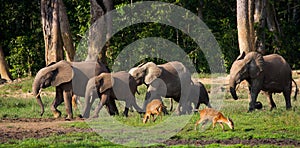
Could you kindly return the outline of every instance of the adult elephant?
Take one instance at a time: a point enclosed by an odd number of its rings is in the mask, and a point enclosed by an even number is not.
[[[180,114],[183,113],[191,113],[191,107],[189,106],[188,97],[190,90],[191,79],[191,75],[189,71],[181,62],[176,61],[172,61],[161,65],[157,65],[152,62],[148,62],[144,64],[137,67],[132,68],[129,72],[134,78],[139,85],[143,84],[143,83],[147,85],[147,92],[143,106],[143,112],[146,106],[151,100],[163,97],[172,98],[182,106],[182,112],[179,110],[176,111]]]
[[[50,86],[56,87],[56,91],[55,98],[51,106],[51,110],[55,118],[61,117],[61,111],[57,110],[57,106],[64,102],[65,102],[65,106],[67,114],[66,120],[69,120],[73,118],[73,115],[71,103],[71,99],[72,95],[81,96],[85,96],[85,87],[89,79],[90,78],[103,72],[108,72],[108,70],[104,64],[97,62],[87,62],[89,61],[81,62],[73,62],[71,63],[63,60],[55,63],[52,63],[46,67],[40,69],[36,76],[32,85],[33,96],[36,96],[37,101],[41,108],[41,112],[40,115],[42,116],[44,112],[44,106],[41,99],[40,94],[42,88],[46,88]],[[108,106],[110,114],[114,114],[117,110],[115,102],[109,102]],[[97,93],[94,93],[94,97],[96,97]]]
[[[100,102],[95,110],[93,117],[94,118],[98,117],[98,115],[103,105],[108,100],[112,100],[110,99],[125,101],[125,109],[123,113],[125,116],[129,116],[128,115],[129,108],[133,106],[139,113],[143,110],[137,105],[135,97],[135,93],[137,92],[137,84],[135,80],[129,73],[124,71],[119,71],[121,72],[111,73],[101,73],[101,74],[90,79],[87,84],[86,88],[85,101],[85,105],[83,115],[84,118],[88,118],[90,113],[91,104],[90,97],[93,93],[94,90],[96,90],[101,98]]]
[[[258,95],[261,90],[267,92],[270,106],[271,110],[276,107],[276,105],[272,98],[272,93],[279,93],[283,92],[285,99],[286,105],[286,109],[291,109],[291,101],[290,97],[292,89],[292,80],[296,84],[295,82],[292,78],[291,69],[289,65],[281,55],[274,54],[263,56],[259,53],[255,52],[251,52],[247,54],[244,54],[235,61],[232,66],[230,72],[230,81],[229,79],[230,86],[230,90],[231,94],[236,101],[238,98],[236,92],[236,85],[240,83],[241,81],[246,80],[249,85],[250,100],[249,107],[249,111],[254,111],[255,107],[256,100]],[[296,86],[295,99],[298,91],[297,84]]]

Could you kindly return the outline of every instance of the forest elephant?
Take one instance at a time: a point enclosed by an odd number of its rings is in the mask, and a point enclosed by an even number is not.
[[[201,103],[206,105],[209,108],[211,108],[211,105],[209,100],[209,96],[207,91],[203,83],[199,82],[201,81],[192,80],[191,86],[191,90],[188,98],[190,103],[194,105],[194,111],[197,112],[198,112],[199,107]],[[178,107],[180,107],[179,105]]]
[[[201,103],[205,104],[208,108],[211,108],[211,105],[209,100],[209,96],[207,91],[203,83],[202,83],[198,81],[193,80],[190,93],[189,97],[190,101],[190,102],[194,104],[194,109],[196,109],[198,113],[198,110]]]
[[[291,109],[291,99],[290,97],[292,89],[292,81],[296,84],[295,100],[297,96],[297,89],[298,91],[297,85],[292,78],[291,69],[289,65],[284,58],[276,54],[272,54],[264,56],[257,52],[251,52],[247,54],[242,54],[233,64],[230,70],[230,78],[229,82],[230,88],[230,92],[233,98],[237,100],[238,98],[235,90],[237,85],[244,80],[248,82],[250,102],[249,105],[249,112],[254,111],[255,107],[256,100],[258,95],[261,90],[267,93],[269,102],[271,109],[276,108],[276,105],[272,98],[272,93],[279,93],[283,92],[286,104],[286,109]]]
[[[56,87],[56,91],[55,98],[51,106],[51,110],[55,118],[61,117],[61,112],[56,108],[64,101],[67,115],[66,119],[69,120],[73,118],[73,115],[71,103],[71,99],[72,95],[85,96],[85,87],[89,79],[90,78],[103,72],[109,72],[105,65],[99,62],[68,62],[63,60],[55,63],[52,63],[46,67],[39,70],[35,77],[34,81],[32,85],[32,91],[34,96],[36,96],[37,101],[41,109],[40,115],[42,116],[44,112],[44,106],[41,99],[40,95],[42,88],[46,88],[50,86]],[[115,102],[110,102],[107,104],[110,115],[114,114],[117,110]],[[98,94],[95,92],[94,97]]]
[[[127,118],[128,115],[128,111],[130,107],[134,107],[137,112],[142,113],[142,109],[137,105],[135,97],[135,93],[137,92],[137,84],[135,80],[129,73],[124,71],[119,71],[121,72],[111,73],[101,73],[101,74],[90,79],[86,87],[85,104],[83,115],[84,118],[88,118],[90,113],[91,105],[90,97],[92,94],[93,90],[97,90],[98,93],[101,98],[100,102],[96,108],[94,113],[93,118],[98,117],[98,115],[103,105],[108,100],[112,100],[110,99],[125,101],[125,109],[123,113]]]
[[[148,103],[155,98],[159,98],[163,97],[168,98],[172,98],[182,106],[182,111],[178,110],[177,111],[178,114],[190,113],[192,109],[189,105],[188,98],[189,92],[190,94],[191,75],[188,69],[180,62],[176,61],[172,61],[161,65],[157,65],[152,62],[148,62],[139,66],[132,68],[129,72],[134,78],[137,81],[138,85],[145,84],[147,85],[147,91],[145,99],[143,106],[143,110],[145,113],[145,108]]]

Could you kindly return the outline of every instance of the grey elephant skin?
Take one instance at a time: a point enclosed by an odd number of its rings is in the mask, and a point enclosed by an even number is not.
[[[99,112],[106,101],[111,99],[125,101],[125,109],[123,113],[126,116],[128,116],[128,111],[130,107],[134,107],[138,112],[142,112],[142,109],[137,105],[135,97],[135,93],[137,92],[137,84],[135,80],[129,73],[124,71],[119,71],[121,72],[111,73],[101,73],[101,74],[90,79],[86,87],[85,102],[85,107],[83,115],[84,118],[88,118],[90,113],[91,105],[93,105],[89,102],[92,102],[89,97],[91,96],[93,91],[96,90],[101,98],[101,99],[92,117],[94,118],[98,117]]]
[[[50,86],[56,87],[56,91],[55,98],[51,106],[51,110],[55,118],[61,117],[61,111],[57,110],[57,106],[64,102],[65,102],[65,106],[67,114],[66,120],[72,119],[73,115],[71,103],[71,99],[72,95],[81,96],[85,96],[85,87],[89,79],[90,78],[103,72],[108,72],[106,66],[101,63],[97,62],[72,62],[72,63],[65,61],[58,61],[60,62],[53,63],[39,70],[35,77],[34,81],[32,85],[32,90],[33,94],[36,98],[38,103],[41,108],[41,112],[40,115],[42,116],[44,112],[44,106],[41,99],[40,94],[42,88],[46,88]],[[108,104],[110,114],[114,114],[117,109],[114,101]]]
[[[163,97],[172,98],[182,106],[182,111],[176,111],[180,114],[190,113],[192,108],[188,106],[188,97],[190,90],[191,79],[191,75],[188,69],[180,62],[176,61],[172,61],[164,64],[158,65],[152,62],[148,62],[139,66],[132,68],[129,72],[134,78],[138,83],[138,85],[144,84],[147,85],[147,92],[143,106],[143,112],[146,106],[151,100]]]
[[[268,55],[264,56],[256,52],[249,52],[248,54],[244,54],[235,61],[232,66],[230,72],[230,78],[229,82],[231,95],[235,100],[238,99],[236,92],[236,87],[241,81],[246,80],[249,85],[250,100],[249,107],[248,111],[252,111],[255,109],[255,105],[258,95],[261,90],[267,93],[270,106],[271,110],[276,107],[276,105],[272,98],[272,93],[283,93],[285,99],[286,105],[286,109],[291,109],[291,99],[290,97],[292,89],[292,80],[296,86],[295,98],[296,98],[298,88],[296,83],[292,78],[291,68],[284,58],[279,55],[275,54]]]
[[[203,83],[202,83],[198,81],[193,80],[193,81],[189,97],[190,102],[194,104],[194,109],[199,109],[199,107],[201,103],[206,105],[209,108],[211,108],[211,105],[209,100],[209,96],[207,91]]]

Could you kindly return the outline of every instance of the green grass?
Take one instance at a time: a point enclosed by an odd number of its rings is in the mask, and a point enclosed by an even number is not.
[[[235,131],[230,130],[225,124],[226,131],[222,131],[219,125],[214,129],[210,126],[205,130],[201,130],[199,125],[198,130],[194,130],[194,124],[199,118],[199,114],[194,114],[186,126],[179,132],[170,139],[207,140],[220,139],[218,140],[235,138],[244,139],[290,139],[300,141],[300,101],[292,101],[293,110],[287,111],[285,109],[285,103],[282,94],[276,94],[273,98],[278,108],[270,112],[266,96],[260,94],[257,100],[262,102],[263,106],[263,110],[257,110],[251,113],[247,113],[248,106],[247,91],[241,89],[238,93],[241,99],[236,101],[231,98],[230,94],[226,92],[220,107],[217,101],[221,96],[217,94],[210,94],[210,98],[213,106],[218,106],[224,115],[232,118],[235,124]],[[32,78],[28,78],[19,83],[0,86],[0,118],[40,118],[39,113],[40,109],[34,97],[35,96],[24,98],[14,97],[12,94],[16,92],[28,93],[31,88]],[[70,147],[103,147],[112,146],[121,147],[100,137],[95,133],[70,133],[66,135],[55,135],[45,138],[37,139],[13,140],[8,143],[1,144],[0,147]],[[118,121],[127,125],[139,127],[149,127],[154,126],[168,119],[171,116],[164,116],[162,121],[158,118],[157,122],[153,123],[142,124],[142,120],[139,114],[130,111],[128,119],[122,116],[113,117]],[[45,104],[45,115],[41,118],[53,118],[50,108],[50,106],[54,96],[42,96],[43,103]],[[61,126],[68,127],[74,127],[89,128],[89,125],[84,122],[75,122],[69,123],[67,122]],[[144,95],[146,91],[144,86],[139,89],[140,95],[136,95],[140,102],[144,99]],[[62,112],[64,117],[65,113],[64,105],[63,104],[58,107]],[[238,144],[236,145],[230,145],[230,147],[250,147],[246,145]],[[217,144],[210,144],[205,147],[218,147],[223,145]],[[53,92],[55,88],[49,88],[44,90],[44,92]],[[192,145],[179,145],[171,147],[189,147]],[[275,145],[259,145],[262,147],[272,147]],[[118,108],[121,113],[124,109],[123,106]],[[75,114],[80,114],[79,110],[75,110]],[[166,105],[168,105],[168,100],[164,99]],[[156,146],[164,146],[162,143]],[[200,108],[205,108],[202,104]]]

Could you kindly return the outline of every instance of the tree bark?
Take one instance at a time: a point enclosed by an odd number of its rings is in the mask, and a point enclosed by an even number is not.
[[[47,65],[53,62],[55,62],[59,61],[63,59],[63,54],[62,50],[63,46],[62,45],[62,41],[60,32],[59,15],[59,7],[58,0],[41,0],[41,12],[42,18],[43,30],[45,45],[45,60]]]
[[[109,42],[104,42],[111,37],[112,20],[112,16],[110,15],[106,15],[105,17],[101,18],[103,16],[109,11],[113,10],[113,2],[110,0],[105,0],[99,1],[99,3],[95,0],[90,0],[91,8],[91,27],[89,31],[89,43],[88,56],[85,61],[92,60],[98,60],[98,59],[103,63],[107,65],[107,63],[106,59],[107,55],[106,53],[108,49],[109,45]]]
[[[73,46],[72,34],[71,36],[69,21],[67,15],[65,6],[62,0],[58,0],[59,6],[59,19],[61,35],[63,44],[63,47],[65,51],[66,55],[66,60],[69,61],[74,61],[75,51],[74,44]]]
[[[5,79],[7,81],[12,81],[12,77],[9,71],[9,69],[7,63],[6,63],[4,54],[1,44],[0,46],[0,76],[1,76],[0,78]]]
[[[244,51],[246,54],[251,51],[255,51],[255,49],[253,45],[254,41],[254,37],[253,20],[253,8],[254,10],[253,3],[254,5],[253,0],[238,0],[237,3],[237,20],[238,36],[238,40],[240,52],[241,55]]]
[[[267,0],[255,0],[255,4],[254,19],[254,23],[256,24],[255,35],[255,42],[254,44],[257,51],[263,54],[265,54],[265,32],[264,30],[266,26],[266,4]]]
[[[267,24],[269,31],[274,32],[274,38],[276,42],[277,42],[279,46],[275,46],[278,48],[274,50],[279,50],[280,42],[280,38],[282,35],[278,20],[277,19],[274,6],[267,0],[266,9],[266,14]]]
[[[202,21],[203,19],[203,12],[202,14],[204,4],[204,0],[200,0],[199,3],[198,12],[198,16]]]
[[[106,57],[102,54],[106,52],[101,48],[105,45],[103,45],[105,39],[106,29],[104,29],[105,24],[104,19],[100,20],[100,17],[104,15],[104,11],[100,5],[98,4],[96,0],[90,0],[91,7],[90,12],[91,10],[91,26],[89,32],[89,41],[88,56],[86,60],[86,61],[93,60],[91,61],[96,61],[98,58],[98,53],[100,53],[102,55],[100,59],[102,59],[101,61]]]

